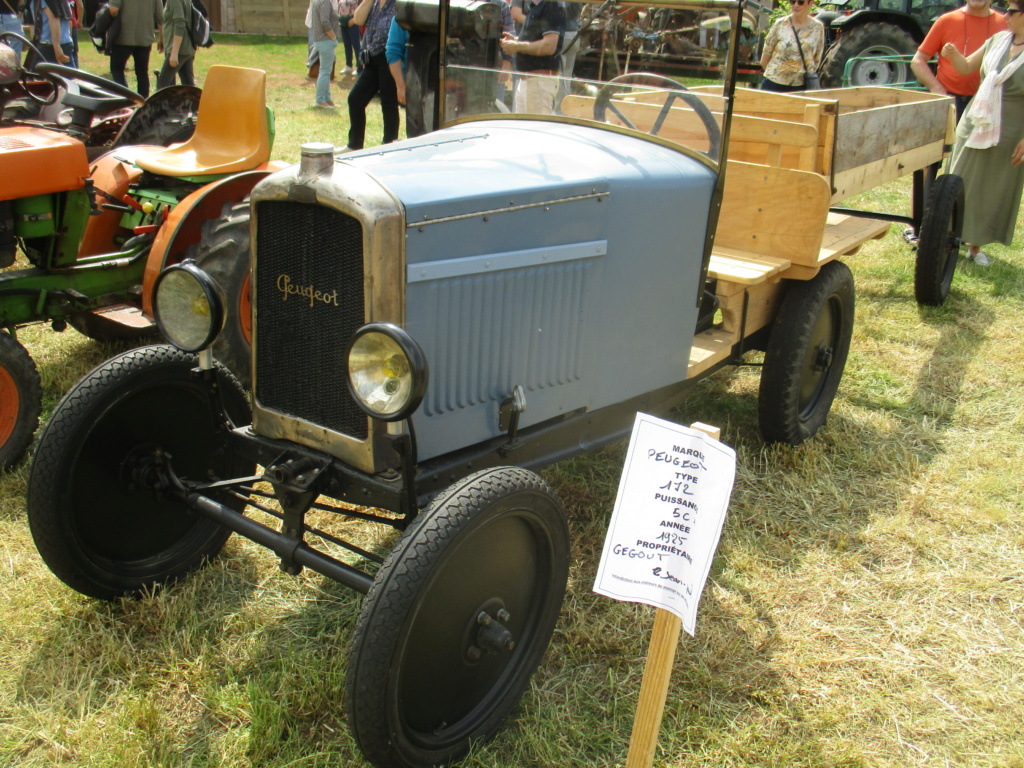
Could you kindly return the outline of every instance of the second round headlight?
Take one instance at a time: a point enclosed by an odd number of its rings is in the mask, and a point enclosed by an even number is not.
[[[387,421],[396,421],[409,417],[420,404],[426,388],[428,374],[426,360],[421,348],[403,329],[388,323],[375,323],[363,327],[354,335],[347,354],[349,388],[356,401],[370,416]]]

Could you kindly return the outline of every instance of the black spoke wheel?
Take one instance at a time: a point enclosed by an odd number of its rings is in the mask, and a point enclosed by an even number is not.
[[[26,500],[31,533],[42,558],[58,578],[80,593],[106,599],[137,594],[190,573],[218,553],[230,531],[160,493],[154,457],[169,453],[177,476],[193,480],[251,475],[254,466],[226,450],[225,426],[218,422],[209,387],[193,371],[196,359],[166,345],[135,349],[107,361],[80,380],[60,402],[42,433],[30,472]],[[234,421],[248,423],[249,406],[244,390],[224,368],[219,369],[217,388],[225,409]],[[241,510],[243,503],[223,496],[221,501]]]
[[[813,436],[825,422],[839,385],[849,351],[854,319],[854,286],[852,273],[843,262],[833,261],[824,265],[813,280],[790,282],[769,337],[761,378],[759,396],[759,424],[765,441],[796,445]]]
[[[224,328],[215,341],[213,349],[215,357],[229,369],[247,389],[251,387],[251,324],[249,202],[247,197],[242,203],[225,203],[220,218],[203,223],[201,241],[195,246],[190,247],[187,257],[194,259],[197,265],[213,278],[222,290],[226,315]]]
[[[619,108],[614,99],[635,92],[642,93],[653,88],[662,89],[666,91],[659,115],[649,132],[652,135],[658,135],[676,100],[681,101],[693,109],[701,121],[708,136],[709,147],[705,154],[717,161],[721,143],[721,129],[712,112],[701,99],[676,81],[660,75],[636,73],[621,75],[609,81],[602,86],[595,98],[594,107],[594,120],[602,122],[610,122],[609,113],[613,114],[622,124],[633,130],[639,130]]]
[[[550,487],[533,472],[505,466],[476,473],[446,490],[415,520],[386,559],[366,599],[356,628],[347,678],[347,704],[350,727],[364,755],[379,768],[416,768],[448,763],[465,754],[473,742],[489,738],[516,705],[550,640],[564,596],[568,566],[568,535],[564,509]]]
[[[26,349],[15,339],[6,332],[0,331],[0,467],[9,467],[21,458],[28,447],[38,424],[42,394],[40,380],[35,364]]]
[[[925,210],[918,239],[915,272],[915,298],[919,304],[937,306],[942,305],[949,293],[955,269],[960,253],[964,214],[964,186],[962,178],[956,175],[946,174],[936,178],[932,184],[928,205]]]

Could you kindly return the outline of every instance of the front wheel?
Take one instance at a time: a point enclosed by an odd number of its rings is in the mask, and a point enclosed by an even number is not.
[[[813,280],[792,282],[787,291],[770,334],[761,376],[759,396],[759,424],[765,441],[798,445],[815,434],[825,422],[838,388],[850,347],[854,317],[854,285],[852,273],[843,262],[833,261],[824,265]]]
[[[925,210],[918,239],[915,272],[915,298],[919,304],[937,306],[943,304],[949,293],[954,272],[960,252],[964,215],[964,186],[962,178],[956,175],[946,174],[936,178],[931,187],[928,206]]]
[[[189,510],[184,504],[161,494],[154,458],[169,455],[178,476],[195,480],[251,475],[253,466],[227,450],[225,425],[218,422],[213,388],[195,373],[196,359],[168,346],[142,347],[117,356],[90,372],[61,400],[41,435],[29,476],[26,500],[30,530],[40,554],[52,572],[69,586],[84,594],[105,599],[138,594],[191,573],[219,551],[228,537],[228,529]],[[220,368],[216,388],[226,413],[236,422],[248,423],[248,402],[244,391],[225,369]],[[240,510],[243,505],[238,499],[218,499]]]
[[[0,468],[10,467],[20,459],[30,444],[37,425],[40,412],[42,394],[40,378],[32,358],[24,347],[8,333],[0,331]]]
[[[864,86],[897,86],[914,80],[907,56],[916,52],[918,43],[911,34],[894,24],[882,22],[866,23],[840,35],[826,52],[820,71],[825,86],[835,88],[843,86],[843,76],[848,61],[856,59],[850,66],[848,84],[853,87]],[[871,57],[887,57],[881,59]]]
[[[356,626],[347,679],[347,701],[349,724],[364,755],[379,768],[422,768],[452,762],[466,753],[473,742],[490,738],[517,703],[550,642],[565,591],[568,568],[568,534],[563,505],[543,480],[527,470],[505,467],[481,471],[450,487],[408,528],[377,574]]]

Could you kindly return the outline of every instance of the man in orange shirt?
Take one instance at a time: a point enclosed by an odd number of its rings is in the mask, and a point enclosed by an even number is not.
[[[979,72],[968,75],[961,75],[955,71],[949,58],[940,56],[937,75],[931,71],[928,61],[940,51],[945,44],[950,42],[966,56],[981,48],[985,41],[995,33],[1007,29],[1005,17],[991,8],[991,0],[967,0],[967,4],[963,7],[942,15],[935,21],[911,62],[911,67],[918,80],[933,93],[941,95],[951,95],[955,97],[958,120],[980,85]]]

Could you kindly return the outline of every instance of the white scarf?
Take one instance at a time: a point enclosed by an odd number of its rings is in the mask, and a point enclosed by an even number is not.
[[[1006,30],[994,36],[988,52],[984,57],[983,64],[986,74],[965,115],[970,118],[973,129],[966,143],[967,147],[981,149],[992,147],[999,143],[1001,123],[1002,86],[1024,62],[1024,54],[1020,54],[1006,65],[1000,73],[998,67],[1008,52],[1014,34]]]

